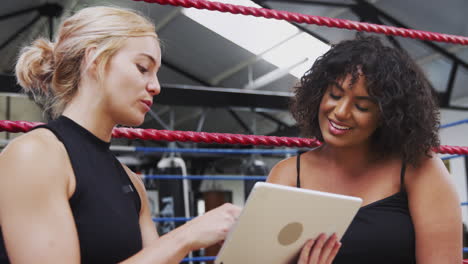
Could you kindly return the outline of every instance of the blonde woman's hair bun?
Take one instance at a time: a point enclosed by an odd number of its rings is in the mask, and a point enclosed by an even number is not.
[[[54,72],[54,44],[51,42],[43,38],[39,38],[33,42],[30,46],[23,48],[18,59],[15,69],[18,83],[22,86],[25,91],[34,93],[39,92],[45,94],[50,92],[50,86]]]

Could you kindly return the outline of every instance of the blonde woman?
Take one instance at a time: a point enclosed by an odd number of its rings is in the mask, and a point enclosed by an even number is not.
[[[0,155],[0,263],[177,263],[190,251],[216,243],[224,239],[240,211],[238,207],[227,204],[191,221],[166,235],[159,238],[151,219],[144,186],[137,176],[117,161],[109,149],[112,129],[117,125],[137,126],[141,124],[153,101],[153,97],[161,91],[156,73],[161,65],[161,54],[158,40],[153,24],[133,11],[107,7],[85,8],[63,22],[54,43],[39,39],[21,52],[16,67],[17,78],[22,87],[42,105],[53,121],[13,140]]]

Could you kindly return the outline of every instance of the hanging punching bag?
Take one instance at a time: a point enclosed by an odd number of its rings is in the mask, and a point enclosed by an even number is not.
[[[159,196],[157,184],[157,180],[155,179],[151,179],[145,178],[144,181],[145,186],[149,205],[152,219],[153,218],[157,218],[159,215]],[[150,175],[156,174],[155,173],[155,168],[150,168],[149,170],[144,173]],[[156,226],[158,226],[157,223]]]
[[[243,174],[246,176],[263,176],[267,175],[269,170],[265,164],[262,160],[258,158],[252,157],[243,167]],[[246,200],[252,189],[256,182],[260,181],[258,180],[245,180],[244,183],[244,196]]]
[[[159,217],[190,217],[189,206],[188,207],[189,201],[189,183],[187,180],[171,179],[158,179],[156,183],[158,191],[159,201]],[[157,174],[164,175],[186,175],[186,166],[184,160],[178,157],[167,157],[160,160],[157,166]],[[179,226],[183,224],[183,222],[166,221],[168,222],[163,222],[158,225],[158,231],[160,235],[163,235]]]

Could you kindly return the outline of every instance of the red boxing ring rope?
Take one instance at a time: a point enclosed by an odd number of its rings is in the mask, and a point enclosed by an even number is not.
[[[212,2],[204,0],[132,0],[135,1],[142,1],[150,3],[157,3],[163,5],[181,6],[187,8],[192,8],[211,10],[211,11],[228,12],[234,14],[238,14],[275,19],[280,20],[285,20],[290,22],[303,23],[338,28],[376,33],[430,41],[450,43],[464,45],[468,45],[468,37],[459,36],[439,33],[388,26],[360,22],[342,19],[338,19],[311,15],[306,15],[298,13],[261,8],[249,7],[238,5],[226,4],[218,2]]]
[[[299,147],[318,147],[322,143],[315,139],[291,137],[264,136],[236,134],[220,133],[195,132],[189,131],[177,131],[150,129],[126,128],[114,128],[112,136],[116,138],[123,138],[162,141],[170,141],[208,143],[230,144],[253,145]],[[43,124],[36,122],[16,121],[4,120],[0,120],[0,132],[4,131],[9,132],[27,132],[33,127]],[[454,146],[441,146],[433,151],[443,154],[449,154],[468,155],[468,147]]]

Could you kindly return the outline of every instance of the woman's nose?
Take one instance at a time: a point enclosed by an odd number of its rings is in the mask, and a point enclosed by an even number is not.
[[[159,81],[157,77],[156,77],[150,81],[147,85],[147,91],[153,96],[158,95],[160,93],[161,89]]]
[[[345,120],[349,119],[351,114],[351,110],[350,108],[351,104],[349,102],[343,101],[336,105],[334,112],[335,116],[338,120]]]

